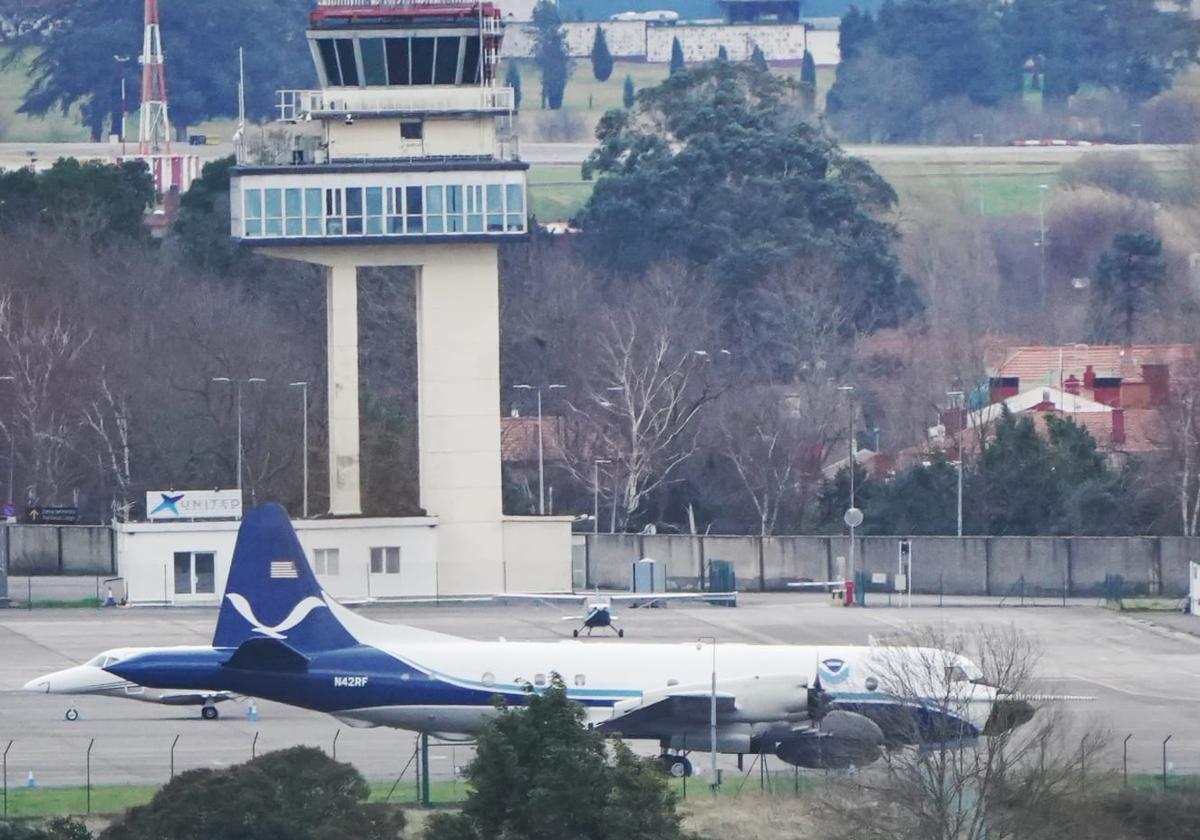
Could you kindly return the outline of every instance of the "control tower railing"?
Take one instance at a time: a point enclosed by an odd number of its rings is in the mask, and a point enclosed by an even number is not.
[[[291,122],[306,119],[337,118],[374,115],[379,116],[455,112],[489,112],[501,115],[511,113],[515,108],[515,99],[512,87],[486,87],[376,89],[277,90],[277,107],[280,121]]]

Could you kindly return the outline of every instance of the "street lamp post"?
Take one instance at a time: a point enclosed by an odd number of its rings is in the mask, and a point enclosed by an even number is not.
[[[710,707],[710,787],[714,794],[717,792],[718,786],[717,759],[717,673],[716,662],[717,640],[712,636],[703,636],[697,640],[702,643],[707,642],[711,645],[712,659]]]
[[[302,451],[302,518],[309,518],[309,467],[308,462],[309,458],[308,439],[308,401],[307,397],[308,383],[303,381],[289,383],[289,387],[300,387],[302,391],[302,407],[303,412],[302,433],[303,446]]]
[[[538,426],[537,430],[538,444],[539,501],[538,508],[539,515],[545,515],[544,452],[542,412],[542,389],[552,390],[565,389],[566,385],[556,384],[542,385],[537,386],[526,384],[518,384],[511,386],[517,390],[535,390],[537,395],[537,412]]]
[[[594,459],[593,464],[593,532],[596,536],[599,532],[598,519],[599,511],[599,466],[602,464],[608,464],[612,463],[611,459]]]
[[[856,447],[854,437],[854,422],[853,397],[854,385],[840,385],[837,390],[847,395],[848,416],[849,488],[849,510],[855,510],[855,483],[856,461]],[[851,519],[846,521],[849,527],[849,538],[848,565],[846,576],[847,580],[854,580],[853,575],[855,563],[855,526]]]
[[[961,448],[963,415],[959,414],[956,418],[956,430],[955,434],[958,466],[957,473],[957,536],[961,538],[963,534],[963,454]],[[965,393],[961,391],[950,391],[946,393],[952,399],[952,405],[956,411],[960,411],[962,407],[959,401],[963,399]]]
[[[265,382],[265,378],[253,377],[243,379],[224,377],[213,377],[211,381],[216,382],[232,383],[235,388],[235,394],[237,418],[237,477],[236,486],[239,493],[239,501],[242,501],[243,475],[243,442],[242,419],[242,384],[259,383]]]

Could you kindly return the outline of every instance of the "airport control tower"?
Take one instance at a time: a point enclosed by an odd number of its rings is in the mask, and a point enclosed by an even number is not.
[[[499,591],[504,587],[504,522],[501,509],[498,266],[498,243],[527,237],[526,164],[519,161],[512,134],[513,90],[497,85],[502,15],[493,3],[482,0],[320,0],[310,15],[307,37],[321,89],[279,92],[280,123],[273,146],[241,142],[231,185],[232,237],[267,255],[322,265],[327,271],[330,513],[338,517],[361,514],[357,298],[357,270],[368,266],[413,266],[417,273],[420,504],[436,519],[440,592]]]

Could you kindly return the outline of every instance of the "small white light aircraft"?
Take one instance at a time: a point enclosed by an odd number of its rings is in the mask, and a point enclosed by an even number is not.
[[[731,754],[773,754],[793,765],[817,768],[860,766],[878,760],[886,745],[953,743],[1008,731],[1031,719],[1035,708],[1023,697],[987,681],[978,666],[954,652],[924,648],[832,647],[699,643],[626,645],[574,642],[484,642],[370,620],[345,608],[320,588],[282,506],[268,503],[250,512],[242,522],[211,648],[158,648],[105,665],[105,670],[138,685],[223,691],[268,699],[326,713],[354,726],[389,726],[455,738],[471,738],[496,713],[496,696],[519,708],[529,691],[542,691],[559,673],[569,696],[584,707],[588,724],[602,732],[659,742],[664,770],[679,776],[692,772],[687,752],[708,749]],[[924,675],[908,695],[889,692],[887,680],[898,669]]]
[[[737,592],[703,592],[697,593],[683,592],[661,593],[603,594],[598,591],[588,594],[553,593],[549,594],[508,593],[492,596],[492,600],[501,602],[511,600],[553,603],[582,603],[586,606],[583,615],[564,616],[562,620],[582,623],[573,632],[573,637],[578,637],[583,630],[589,638],[595,629],[609,628],[619,637],[624,638],[624,630],[612,626],[619,618],[613,614],[612,606],[617,603],[628,604],[631,608],[660,606],[673,602],[701,601],[716,604],[722,603],[736,605]]]
[[[119,678],[104,669],[129,657],[164,650],[164,648],[138,647],[134,648],[116,648],[102,652],[85,663],[34,678],[24,685],[24,690],[35,693],[77,696],[103,696],[123,698],[172,706],[201,706],[201,718],[214,721],[219,715],[216,704],[234,698],[233,694],[222,691],[173,690],[149,690],[144,686]],[[67,721],[76,721],[80,714],[76,706],[69,706],[64,715]],[[174,646],[165,650],[182,650]]]

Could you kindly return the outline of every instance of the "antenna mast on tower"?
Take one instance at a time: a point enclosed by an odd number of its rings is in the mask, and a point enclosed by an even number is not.
[[[143,49],[140,58],[142,66],[142,96],[139,120],[139,155],[170,154],[170,128],[164,70],[164,59],[159,22],[158,0],[145,0]]]

